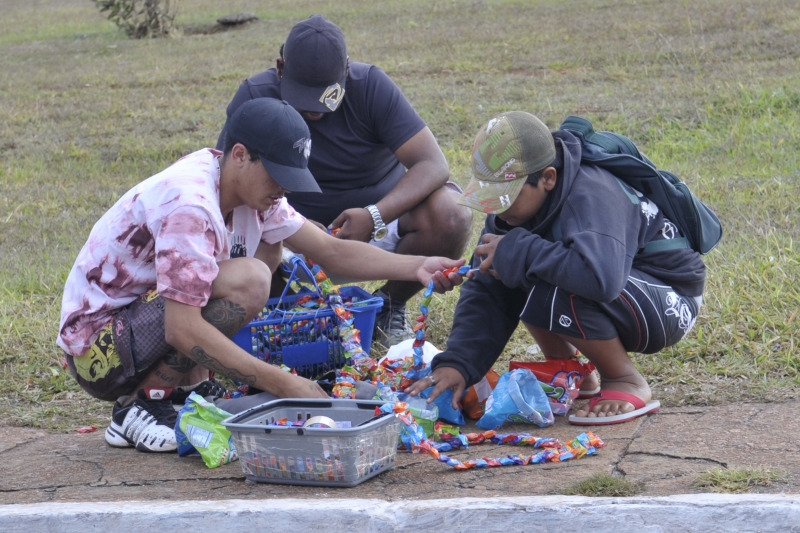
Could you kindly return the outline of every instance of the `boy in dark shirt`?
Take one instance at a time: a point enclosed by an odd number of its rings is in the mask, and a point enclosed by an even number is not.
[[[472,180],[459,202],[488,214],[479,246],[474,250],[473,263],[481,271],[463,286],[446,350],[434,357],[432,375],[409,389],[413,395],[434,383],[433,398],[446,389],[454,389],[454,403],[467,387],[479,381],[497,360],[521,319],[548,359],[575,358],[576,349],[596,365],[602,386],[600,393],[568,420],[574,424],[596,425],[620,423],[658,410],[660,403],[651,399],[651,390],[627,352],[654,353],[678,342],[692,329],[701,303],[706,269],[697,251],[687,248],[640,252],[648,242],[681,237],[679,229],[648,199],[598,167],[581,164],[581,143],[567,131],[551,132],[539,119],[525,112],[507,112],[492,119],[479,132],[472,153]],[[582,385],[583,391],[597,389],[597,376],[589,376]],[[554,224],[560,227],[561,239],[554,238]]]

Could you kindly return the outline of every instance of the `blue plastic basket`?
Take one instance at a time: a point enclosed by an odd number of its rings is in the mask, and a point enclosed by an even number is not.
[[[320,288],[314,283],[314,291],[305,287],[295,295],[286,296],[286,290],[281,297],[269,299],[260,318],[255,319],[236,333],[232,338],[235,343],[253,356],[272,364],[283,364],[296,370],[299,375],[310,378],[314,378],[334,369],[340,368],[348,363],[340,340],[337,318],[330,307],[293,312],[296,302],[305,295],[321,296]],[[363,352],[369,353],[376,315],[383,302],[358,286],[342,286],[340,291],[346,307],[354,316],[354,327],[360,331]],[[301,260],[296,260],[291,279],[297,279],[296,270],[302,267],[312,281],[313,277]]]

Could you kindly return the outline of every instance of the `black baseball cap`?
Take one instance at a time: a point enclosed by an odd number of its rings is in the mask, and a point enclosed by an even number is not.
[[[283,48],[284,65],[281,81],[281,97],[290,103],[296,110],[327,113],[336,110],[344,97],[347,71],[347,54],[345,40],[340,28],[321,15],[314,15],[292,27]]]
[[[280,187],[290,192],[322,192],[307,167],[311,146],[310,131],[300,114],[285,101],[269,98],[258,98],[246,102],[237,109],[228,121],[227,130],[232,140],[241,143],[258,154],[262,163],[270,175]]]

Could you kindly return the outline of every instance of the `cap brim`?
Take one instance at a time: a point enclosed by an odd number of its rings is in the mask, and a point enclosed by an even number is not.
[[[306,168],[300,168],[283,165],[267,160],[262,156],[260,156],[261,161],[273,180],[282,188],[288,192],[307,192],[320,193],[322,192],[310,171]]]
[[[336,110],[341,102],[341,98],[336,104],[334,110],[320,100],[330,86],[317,87],[307,86],[295,81],[291,78],[284,74],[281,79],[281,98],[289,103],[295,110],[322,113],[329,113]],[[337,82],[344,91],[346,79],[346,74]]]
[[[492,182],[482,181],[473,177],[468,184],[464,193],[456,202],[487,214],[498,214],[504,212],[513,204],[526,182],[526,178],[521,178],[504,182]]]

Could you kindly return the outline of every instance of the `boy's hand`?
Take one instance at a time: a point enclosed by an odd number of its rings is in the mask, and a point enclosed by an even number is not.
[[[466,381],[461,372],[454,368],[450,367],[439,367],[429,376],[419,380],[411,386],[407,387],[404,391],[412,396],[416,396],[423,391],[434,384],[434,388],[427,400],[428,404],[432,403],[435,398],[448,389],[453,389],[453,395],[451,404],[454,409],[460,409],[459,401],[463,395],[466,385]]]
[[[300,376],[286,373],[286,381],[280,387],[276,395],[281,398],[321,398],[328,399],[331,397],[315,382]]]
[[[503,236],[487,233],[482,236],[481,239],[482,244],[476,247],[474,253],[478,256],[483,258],[479,266],[481,273],[486,274],[490,274],[497,279],[500,279],[495,270],[492,269],[494,256],[498,244],[502,240]]]
[[[417,278],[426,288],[430,280],[434,280],[434,291],[440,293],[447,292],[463,282],[463,277],[453,272],[446,276],[443,272],[448,269],[461,267],[465,262],[464,258],[456,260],[442,257],[428,257],[422,264],[417,273]]]

